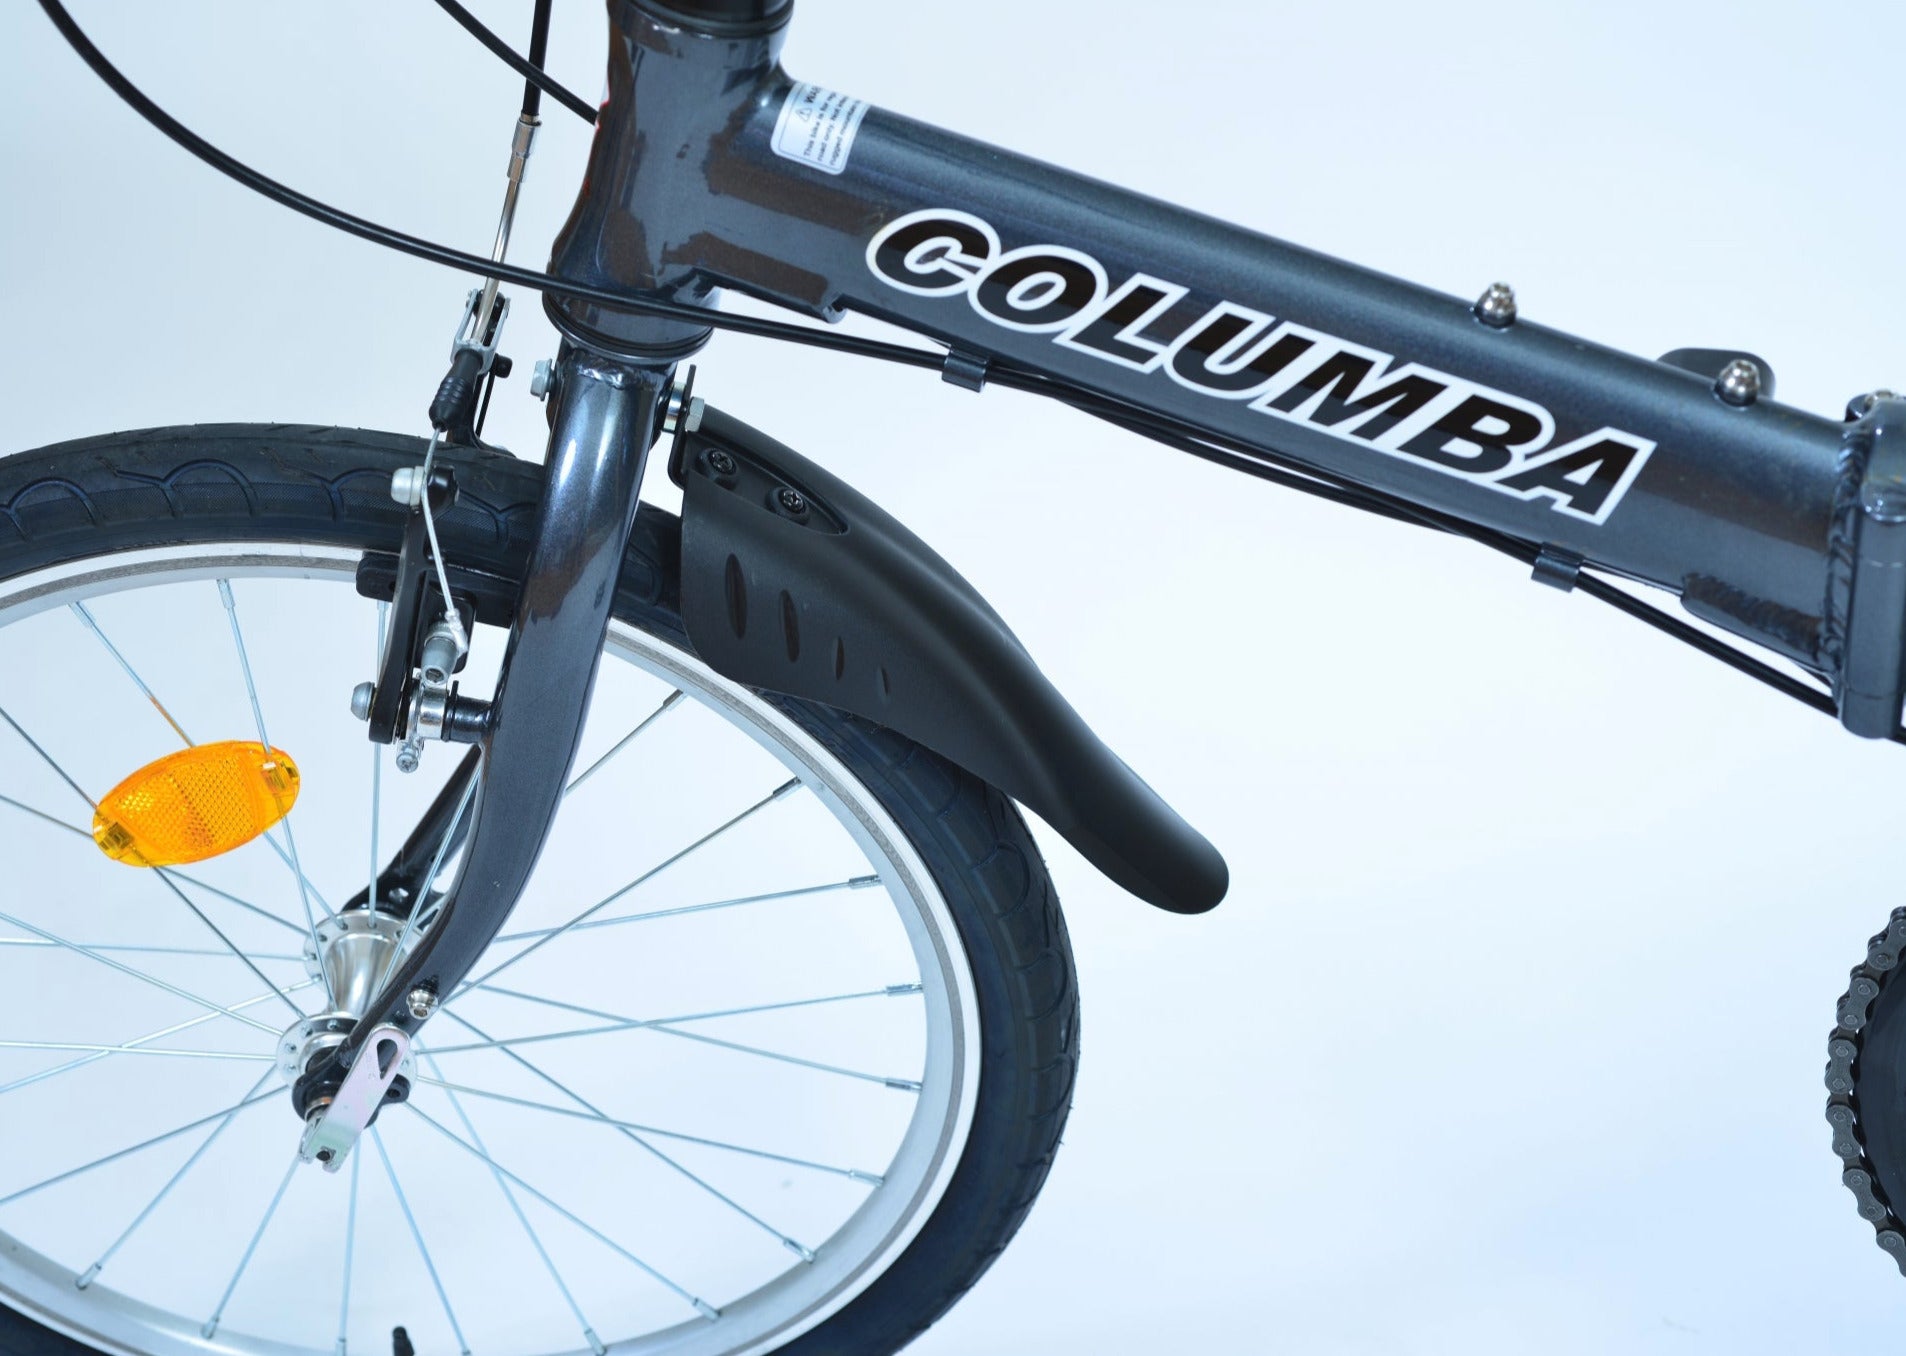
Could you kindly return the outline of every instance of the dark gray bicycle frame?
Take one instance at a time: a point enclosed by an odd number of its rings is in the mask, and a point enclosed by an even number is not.
[[[947,379],[977,388],[989,362],[1005,361],[1544,547],[1553,583],[1584,563],[1673,590],[1694,614],[1795,661],[1831,682],[1844,725],[1872,738],[1897,730],[1906,614],[1906,402],[1877,399],[1857,423],[1841,423],[1760,399],[1737,405],[1720,398],[1713,376],[1619,353],[1524,321],[1486,325],[1469,304],[873,108],[860,115],[845,155],[837,136],[810,160],[776,152],[773,137],[789,98],[819,99],[777,63],[789,9],[734,0],[610,0],[609,86],[584,189],[555,247],[551,271],[568,281],[702,305],[728,287],[820,319],[863,312],[948,344]],[[1550,423],[1534,453],[1612,429],[1648,450],[1638,472],[1586,516],[1564,512],[1561,493],[1516,494],[1476,471],[1488,434],[1448,452],[1451,430],[1386,451],[1366,435],[1408,408],[1378,388],[1424,374],[1431,382],[1540,410]],[[506,758],[493,736],[483,770],[484,796],[537,804],[535,824],[480,817],[467,853],[488,864],[484,879],[460,878],[453,904],[378,1002],[385,1020],[416,1029],[399,995],[424,977],[448,991],[498,930],[537,851],[567,763],[563,756]],[[1369,364],[1361,402],[1303,403],[1276,414],[1169,377],[1150,351],[1173,348],[1222,302],[1262,321],[1217,358],[1243,359],[1267,345],[1272,319],[1304,328],[1308,357],[1342,352]],[[694,324],[551,295],[548,312],[578,350],[629,370],[665,370],[703,345],[710,331]],[[596,468],[600,486],[578,480],[553,499],[538,550],[558,555],[563,521],[597,523],[596,550],[562,570],[532,570],[523,595],[556,614],[580,576],[601,577],[628,508],[629,480]],[[1015,303],[994,294],[990,314],[971,299],[1003,254],[1093,261],[1104,274],[1058,328],[1016,329],[1003,323],[1064,293],[1028,274]],[[875,271],[872,244],[893,224],[925,213],[991,234],[970,262],[949,258],[944,237]],[[499,718],[525,666],[542,675],[593,669],[601,626],[594,620],[559,643],[535,644],[519,625]],[[1145,318],[1107,317],[1128,279],[1177,297]],[[619,439],[637,466],[653,432],[588,428],[593,447]],[[836,133],[846,131],[853,104],[835,99]],[[576,433],[559,413],[552,447]],[[629,406],[643,422],[653,417],[652,397]],[[1278,377],[1303,375],[1297,358]]]
[[[551,270],[568,279],[698,301],[724,286],[821,318],[857,310],[940,340],[973,357],[1004,359],[1432,507],[1678,593],[1693,613],[1839,681],[1845,664],[1851,522],[1834,527],[1836,499],[1856,498],[1861,467],[1848,466],[1845,425],[1764,399],[1740,408],[1717,397],[1713,378],[1597,346],[1523,320],[1499,329],[1481,322],[1468,303],[874,108],[866,111],[837,174],[775,152],[774,127],[794,85],[776,61],[783,29],[697,22],[662,5],[612,0],[609,92],[583,195],[556,247]],[[891,287],[869,267],[869,244],[883,227],[912,213],[952,211],[989,223],[1003,251],[1053,245],[1096,259],[1113,289],[1138,274],[1184,287],[1187,293],[1152,325],[1154,339],[1167,340],[1224,301],[1394,357],[1393,376],[1411,363],[1536,405],[1553,414],[1552,448],[1605,427],[1656,445],[1617,507],[1599,524],[1558,510],[1551,498],[1521,498],[1425,460],[1383,451],[1312,422],[1279,418],[1036,332],[1015,332],[983,314],[960,288],[929,296]],[[551,315],[578,342],[633,355],[695,345],[692,328],[553,298]],[[1884,656],[1898,669],[1898,615]],[[1895,678],[1885,728],[1890,732],[1899,705]]]

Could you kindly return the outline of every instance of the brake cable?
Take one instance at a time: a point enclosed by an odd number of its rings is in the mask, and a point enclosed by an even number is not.
[[[526,60],[456,0],[435,0],[439,7],[489,50],[524,78],[527,85],[523,112],[527,117],[538,114],[536,95],[545,92],[586,121],[594,124],[598,114],[586,101],[547,75],[543,69],[552,0],[537,0],[530,53]]]
[[[490,260],[390,228],[332,206],[271,179],[195,134],[138,89],[91,41],[58,0],[38,1],[65,41],[98,78],[154,128],[201,161],[270,200],[331,227],[404,254],[501,282],[510,282],[540,292],[589,300],[620,310],[689,322],[698,326],[798,344],[946,374],[948,353],[836,333],[813,326],[739,315],[565,280],[539,271]],[[1415,504],[1306,463],[1297,458],[1175,420],[1058,377],[992,359],[984,366],[984,381],[1055,400],[1157,442],[1272,483],[1382,516],[1460,535],[1534,567],[1544,552],[1539,544]],[[1819,712],[1838,714],[1832,694],[1796,678],[1588,573],[1589,562],[1578,562],[1568,584]],[[436,2],[528,80],[526,109],[539,88],[593,121],[585,103],[523,59],[453,0]],[[533,53],[540,58],[546,36],[548,0],[538,0]],[[1890,740],[1906,744],[1906,731],[1896,727]]]

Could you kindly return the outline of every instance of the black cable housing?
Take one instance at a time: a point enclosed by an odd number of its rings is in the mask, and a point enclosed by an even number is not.
[[[389,228],[321,202],[265,176],[197,136],[138,89],[93,44],[58,0],[40,0],[41,6],[67,43],[99,78],[148,123],[198,159],[267,198],[335,229],[417,258],[550,294],[583,298],[626,311],[688,321],[700,326],[825,349],[920,369],[944,370],[945,353],[836,333],[810,325],[753,318],[567,281],[541,272],[492,261]],[[993,360],[985,370],[988,382],[1053,399],[1118,427],[1202,459],[1284,487],[1391,519],[1462,536],[1532,567],[1540,552],[1540,545],[1377,490],[1287,455],[1211,432],[1040,372]],[[1575,581],[1580,591],[1829,716],[1838,712],[1832,696],[1639,599],[1609,581],[1588,573],[1586,565]],[[538,88],[593,121],[593,110],[537,68],[546,50],[549,0],[538,0],[529,62],[514,52],[454,0],[436,2],[526,78],[525,112],[532,112]],[[1906,744],[1906,732],[1896,728],[1891,741]]]
[[[533,90],[547,93],[586,121],[594,123],[598,112],[589,103],[543,72],[544,48],[533,38],[530,58],[526,59],[455,0],[435,0],[440,8],[495,55],[523,77]],[[549,0],[539,0],[535,20],[537,36],[545,45],[549,15]],[[537,112],[536,101],[526,95],[523,113],[533,115]]]
[[[539,73],[545,70],[548,38],[551,21],[553,0],[536,0],[533,16],[531,41],[527,60]],[[521,113],[524,118],[533,120],[539,117],[542,86],[537,80],[526,78]],[[596,120],[592,114],[590,121]]]

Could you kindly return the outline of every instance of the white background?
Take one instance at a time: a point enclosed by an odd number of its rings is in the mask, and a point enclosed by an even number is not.
[[[1123,897],[1042,830],[1079,951],[1087,1049],[1066,1149],[1018,1242],[918,1352],[1878,1352],[1898,1345],[1906,1286],[1852,1212],[1822,1120],[1824,1037],[1848,969],[1898,897],[1901,759],[1585,600],[1540,588],[1490,553],[1294,498],[1004,391],[977,398],[919,374],[719,337],[702,359],[700,393],[827,464],[910,523],[985,591],[1106,738],[1229,854],[1235,884],[1219,912],[1187,921]],[[786,60],[796,76],[1466,297],[1499,276],[1516,284],[1525,316],[1638,352],[1733,344],[1766,354],[1790,403],[1832,414],[1855,392],[1905,380],[1895,62],[1906,28],[1895,6],[1578,2],[1323,5],[801,1]],[[466,282],[330,233],[245,194],[163,142],[96,84],[25,2],[0,16],[0,449],[155,423],[279,419],[419,430]],[[423,0],[287,5],[78,3],[78,17],[139,84],[216,143],[301,188],[379,219],[478,251],[488,248],[518,83]],[[586,129],[552,107],[518,228],[518,260],[537,265],[579,177]],[[551,66],[586,96],[600,87],[601,7],[564,0]],[[534,456],[542,416],[515,379],[492,417],[492,435]],[[533,299],[521,296],[506,345],[522,371],[554,347]],[[474,7],[521,42],[528,6],[491,0]]]

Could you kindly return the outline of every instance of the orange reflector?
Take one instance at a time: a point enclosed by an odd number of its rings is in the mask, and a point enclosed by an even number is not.
[[[289,813],[299,794],[300,776],[294,761],[282,751],[255,742],[229,741],[191,747],[161,758],[138,770],[100,799],[93,821],[93,838],[111,859],[133,866],[170,866],[200,861],[236,849],[263,833]]]

